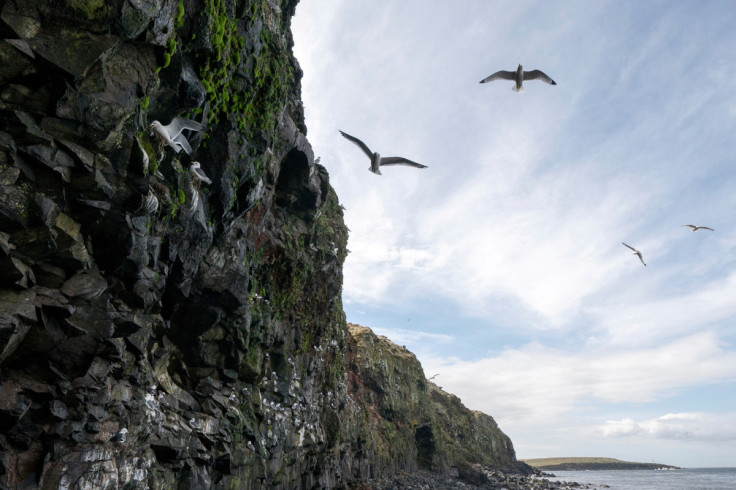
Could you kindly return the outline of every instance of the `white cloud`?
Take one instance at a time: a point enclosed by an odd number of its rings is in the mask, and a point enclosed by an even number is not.
[[[378,327],[372,329],[376,334],[384,336],[388,338],[395,344],[412,346],[420,342],[430,342],[434,344],[445,344],[453,341],[454,337],[450,335],[425,332],[413,330],[393,328],[384,328]]]
[[[662,439],[714,441],[736,441],[736,412],[719,413],[693,412],[668,414],[652,419],[637,422],[630,418],[618,420],[610,420],[598,428],[602,435],[608,437],[633,437]]]
[[[421,359],[426,371],[441,372],[443,387],[461,398],[468,407],[490,413],[501,422],[514,425],[522,424],[542,424],[558,420],[582,405],[593,402],[620,403],[645,403],[660,400],[682,389],[696,385],[732,381],[736,378],[736,354],[725,348],[714,334],[705,332],[678,339],[660,346],[636,349],[588,350],[578,353],[543,346],[537,343],[503,351],[500,355],[472,361],[451,358],[427,357]]]

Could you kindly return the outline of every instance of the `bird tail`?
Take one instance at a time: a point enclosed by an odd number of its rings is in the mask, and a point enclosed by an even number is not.
[[[518,87],[515,85],[513,85],[512,88],[515,92],[519,92],[520,93],[524,92],[524,90],[523,86],[519,87]]]

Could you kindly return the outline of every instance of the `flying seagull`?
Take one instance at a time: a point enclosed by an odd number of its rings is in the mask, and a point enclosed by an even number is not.
[[[691,232],[695,232],[699,230],[705,230],[714,231],[713,229],[708,227],[702,226],[698,226],[690,224],[686,225],[683,225],[683,227],[687,227],[691,228]]]
[[[344,137],[361,148],[371,161],[370,171],[381,176],[380,166],[393,165],[404,165],[419,168],[425,168],[428,166],[417,163],[402,157],[381,157],[380,154],[372,152],[362,141],[357,138],[340,131],[343,137]]]
[[[186,137],[181,133],[186,129],[194,131],[200,131],[204,129],[204,125],[198,122],[182,117],[174,117],[168,125],[164,126],[159,121],[155,120],[151,123],[149,127],[151,134],[155,134],[162,141],[173,149],[178,153],[181,149],[185,150],[187,154],[191,155],[193,151]]]
[[[513,80],[515,83],[511,90],[518,92],[524,92],[522,84],[524,80],[533,80],[538,79],[552,85],[556,85],[556,82],[540,70],[523,71],[522,65],[519,64],[515,72],[502,70],[491,75],[480,81],[480,83],[486,83],[498,79]]]
[[[644,262],[641,252],[634,248],[622,242],[623,245],[632,250],[632,254],[635,255],[637,255],[644,266],[648,265]]]

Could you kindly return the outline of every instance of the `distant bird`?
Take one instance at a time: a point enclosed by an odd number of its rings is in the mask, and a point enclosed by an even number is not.
[[[540,70],[523,71],[522,65],[519,64],[515,72],[501,70],[491,75],[480,81],[480,83],[486,83],[498,79],[513,80],[515,83],[511,90],[518,92],[523,92],[523,80],[533,80],[538,79],[552,85],[556,85],[556,82]]]
[[[623,245],[632,250],[632,254],[635,255],[637,255],[640,260],[644,266],[648,265],[644,262],[641,252],[634,248],[622,242]]]
[[[425,168],[428,166],[417,163],[402,157],[381,157],[380,154],[372,152],[367,146],[367,145],[357,138],[340,131],[343,137],[344,137],[361,148],[371,161],[370,171],[376,174],[381,175],[379,167],[389,165],[404,165],[419,168]]]
[[[193,151],[186,137],[182,134],[183,130],[201,131],[205,127],[201,123],[182,117],[174,117],[168,125],[164,126],[159,121],[155,120],[150,124],[149,128],[152,134],[156,136],[162,141],[178,153],[183,148],[187,154],[191,155]]]
[[[440,374],[436,374],[431,377],[427,379],[429,380],[432,380],[438,376]]]
[[[714,231],[713,229],[708,227],[702,226],[698,226],[690,224],[686,225],[683,225],[683,227],[687,227],[691,228],[691,232],[695,232],[699,230],[705,230]]]
[[[117,443],[121,443],[121,444],[126,442],[126,433],[128,432],[127,428],[123,428],[114,435],[109,439],[110,442]]]

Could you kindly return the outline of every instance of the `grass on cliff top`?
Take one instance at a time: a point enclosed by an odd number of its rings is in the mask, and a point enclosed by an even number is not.
[[[632,462],[624,461],[612,458],[600,457],[559,457],[555,458],[519,459],[533,467],[546,466],[551,466],[572,463],[582,463],[587,464],[591,463],[600,464],[618,464],[622,463],[637,464]]]

